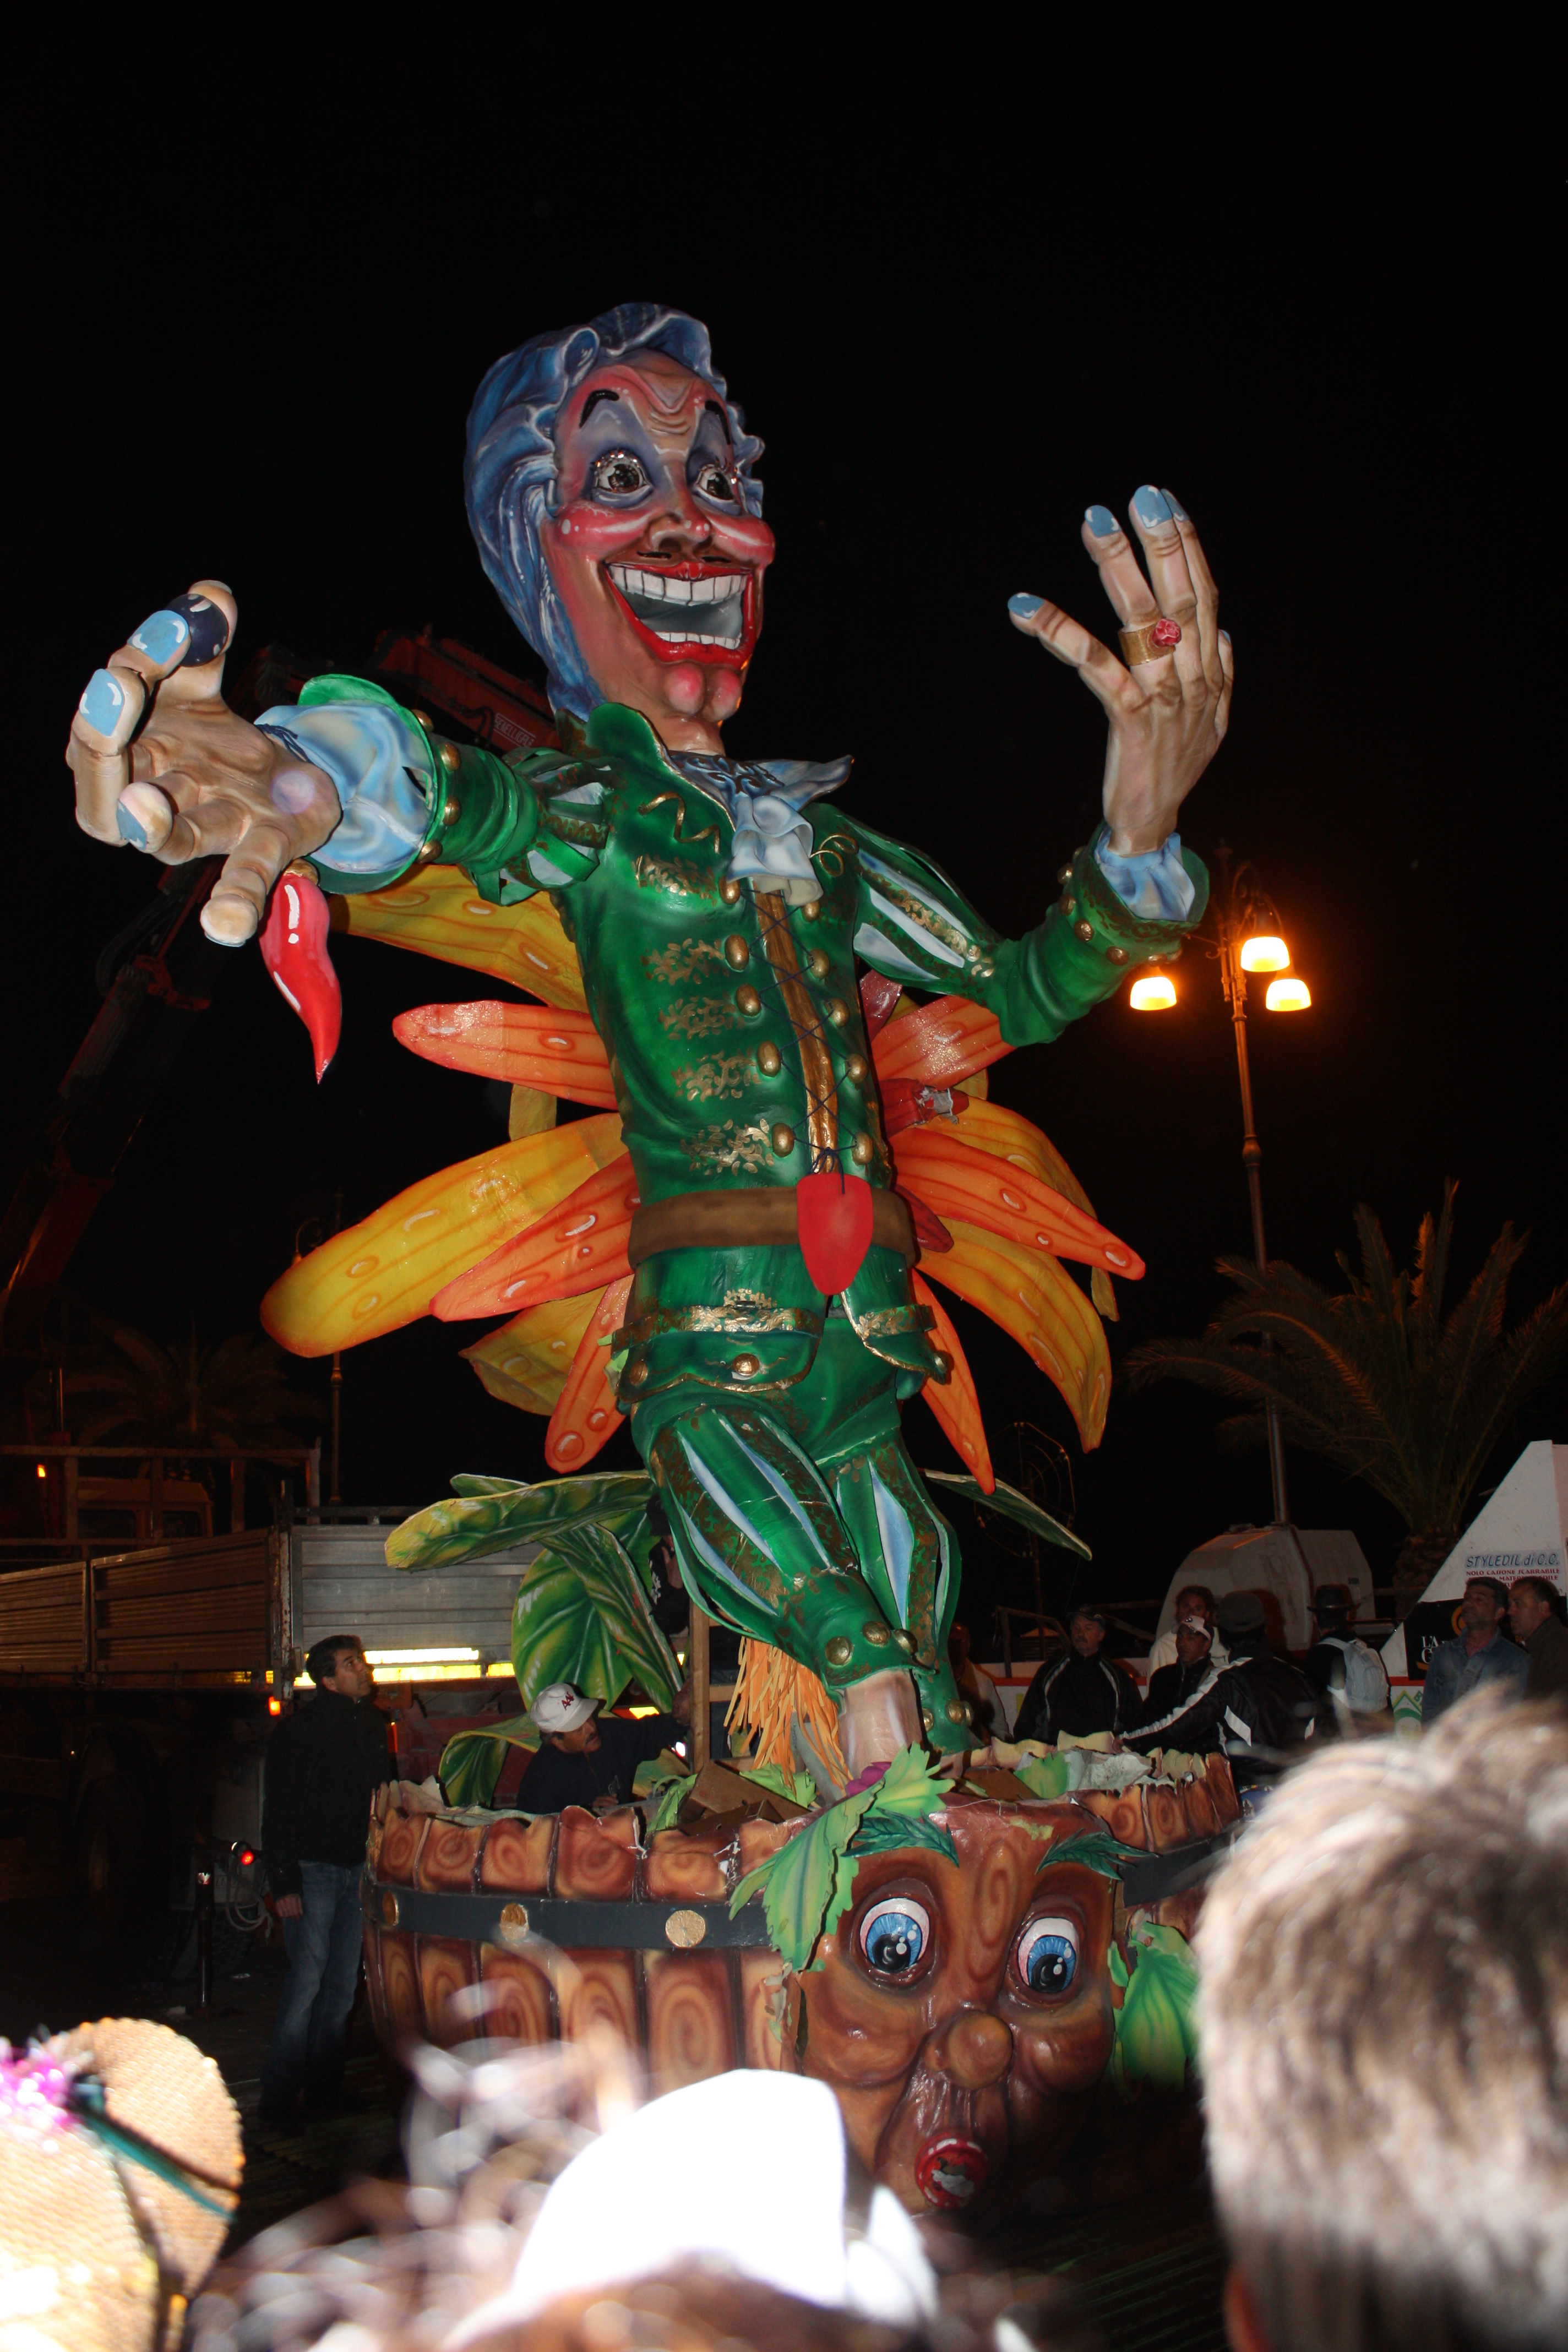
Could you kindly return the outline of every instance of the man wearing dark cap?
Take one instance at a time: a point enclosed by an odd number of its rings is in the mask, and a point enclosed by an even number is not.
[[[1214,1637],[1205,1620],[1196,1613],[1178,1618],[1173,1631],[1175,1655],[1172,1661],[1153,1668],[1150,1675],[1141,1719],[1151,1722],[1178,1712],[1193,1699],[1205,1680],[1229,1662],[1227,1653],[1222,1660],[1213,1657]]]
[[[1529,1656],[1509,1638],[1505,1627],[1509,1599],[1507,1588],[1498,1580],[1483,1576],[1468,1579],[1458,1615],[1458,1633],[1436,1649],[1429,1662],[1422,1695],[1422,1723],[1426,1727],[1459,1700],[1484,1685],[1500,1684],[1502,1695],[1521,1699],[1530,1667]]]
[[[1319,1695],[1300,1669],[1270,1651],[1266,1638],[1263,1602],[1255,1591],[1227,1593],[1219,1602],[1216,1621],[1231,1656],[1227,1668],[1212,1670],[1187,1701],[1162,1717],[1146,1717],[1123,1743],[1136,1753],[1164,1747],[1193,1753],[1224,1752],[1242,1756],[1256,1750],[1280,1752],[1294,1748],[1316,1731],[1321,1704]]]
[[[1055,1745],[1064,1733],[1081,1739],[1101,1732],[1121,1733],[1139,1720],[1140,1704],[1136,1686],[1123,1668],[1100,1655],[1107,1631],[1106,1620],[1098,1611],[1086,1605],[1075,1612],[1068,1626],[1070,1648],[1062,1658],[1046,1662],[1037,1673],[1019,1711],[1014,1737]]]

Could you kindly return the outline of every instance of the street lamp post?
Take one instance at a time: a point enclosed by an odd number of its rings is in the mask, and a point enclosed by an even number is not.
[[[1268,1267],[1261,1191],[1262,1151],[1256,1127],[1247,1034],[1247,985],[1248,973],[1285,975],[1291,961],[1273,906],[1249,865],[1232,870],[1231,852],[1221,843],[1217,854],[1223,881],[1212,902],[1218,943],[1209,951],[1217,957],[1225,998],[1230,1009],[1236,1045],[1243,1119],[1242,1160],[1247,1183],[1255,1263],[1261,1273]],[[1268,1405],[1266,1415],[1275,1525],[1290,1524],[1281,1424],[1278,1408]],[[1131,1000],[1136,1011],[1166,1010],[1176,1002],[1174,987],[1167,971],[1144,974],[1134,981]],[[1298,1011],[1310,1006],[1310,992],[1297,974],[1269,979],[1265,1003],[1269,1011]],[[1274,1353],[1274,1342],[1265,1334],[1261,1342],[1264,1353]]]

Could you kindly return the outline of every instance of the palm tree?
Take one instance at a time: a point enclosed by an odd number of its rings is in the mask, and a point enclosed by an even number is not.
[[[1448,1181],[1439,1214],[1422,1219],[1413,1271],[1396,1270],[1378,1219],[1364,1204],[1354,1214],[1361,1252],[1360,1273],[1338,1252],[1347,1287],[1333,1293],[1286,1262],[1274,1260],[1264,1273],[1248,1260],[1222,1256],[1217,1269],[1236,1287],[1201,1339],[1152,1340],[1131,1352],[1124,1371],[1131,1389],[1163,1378],[1187,1379],[1250,1410],[1221,1426],[1234,1437],[1250,1435],[1267,1404],[1278,1408],[1286,1437],[1363,1481],[1396,1508],[1410,1531],[1394,1568],[1394,1587],[1405,1600],[1416,1597],[1457,1541],[1483,1468],[1514,1412],[1553,1373],[1568,1351],[1568,1283],[1559,1286],[1510,1331],[1503,1328],[1507,1286],[1529,1241],[1505,1223],[1464,1297],[1444,1316],[1456,1185]]]
[[[181,1445],[252,1450],[300,1443],[294,1423],[317,1422],[322,1415],[313,1395],[291,1384],[289,1360],[271,1340],[248,1333],[234,1334],[211,1345],[201,1345],[194,1323],[185,1340],[168,1346],[131,1327],[94,1316],[91,1338],[66,1353],[65,1391],[78,1444],[123,1443],[177,1450]]]

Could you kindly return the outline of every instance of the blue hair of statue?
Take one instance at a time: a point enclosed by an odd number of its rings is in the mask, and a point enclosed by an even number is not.
[[[665,352],[710,384],[725,411],[745,507],[754,516],[762,511],[762,486],[750,471],[763,446],[749,433],[712,362],[708,329],[686,313],[652,303],[619,304],[585,324],[532,338],[490,368],[478,391],[468,421],[464,478],[467,511],[485,571],[525,637],[545,661],[551,701],[584,718],[602,697],[587,672],[543,555],[541,526],[557,504],[554,433],[559,415],[581,383],[596,369],[646,349]]]

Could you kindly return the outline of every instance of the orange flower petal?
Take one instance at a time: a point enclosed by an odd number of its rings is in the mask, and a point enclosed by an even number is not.
[[[623,1325],[632,1278],[629,1274],[608,1286],[585,1327],[563,1389],[550,1420],[544,1448],[547,1464],[559,1473],[578,1471],[601,1450],[623,1422],[609,1378],[610,1349],[600,1344]]]
[[[980,1308],[1017,1341],[1058,1389],[1072,1412],[1085,1449],[1093,1450],[1102,1437],[1110,1382],[1110,1366],[1103,1326],[1087,1297],[1054,1257],[1000,1237],[970,1223],[952,1223],[953,1249],[924,1263],[929,1276]]]
[[[639,1200],[628,1154],[625,1152],[598,1171],[542,1218],[449,1285],[431,1300],[431,1314],[446,1321],[520,1310],[523,1307],[599,1289],[630,1272],[627,1253],[632,1217]]]
[[[879,1080],[910,1079],[942,1088],[1007,1055],[1012,1049],[1003,1039],[995,1015],[968,999],[948,995],[904,1017],[889,1021],[874,1040],[872,1053]]]
[[[946,1223],[956,1216],[1024,1245],[1110,1269],[1131,1279],[1142,1276],[1144,1263],[1130,1247],[1040,1179],[988,1153],[968,1148],[969,1113],[961,1123],[910,1129],[899,1137],[895,1153],[899,1180]]]
[[[950,1316],[918,1272],[911,1276],[914,1295],[919,1303],[931,1308],[936,1319],[931,1338],[950,1361],[950,1378],[946,1385],[929,1379],[921,1391],[948,1439],[985,1493],[993,1493],[995,1482],[975,1386],[964,1352]]]
[[[416,869],[384,890],[334,898],[331,902],[333,926],[499,978],[551,1005],[584,1011],[586,1001],[577,954],[548,895],[542,892],[504,909],[480,898],[471,879],[457,866],[435,865]]]
[[[391,1024],[400,1042],[419,1055],[446,1066],[531,1087],[606,1109],[616,1108],[607,1054],[587,1014],[495,1002],[423,1006],[398,1015]]]

